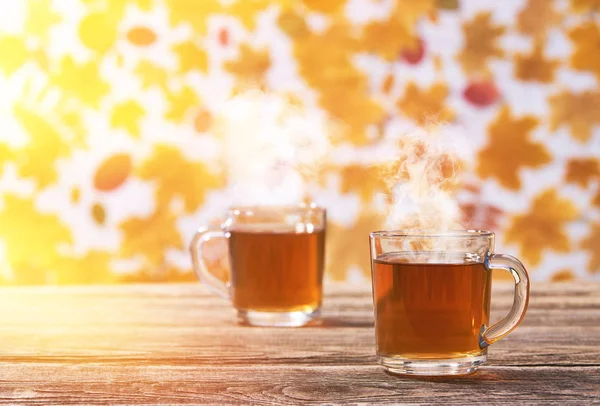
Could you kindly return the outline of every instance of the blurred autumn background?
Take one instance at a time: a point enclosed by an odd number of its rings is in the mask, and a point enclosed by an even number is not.
[[[0,284],[55,284],[193,280],[186,248],[196,227],[218,221],[228,205],[227,182],[219,158],[220,140],[210,131],[217,103],[249,83],[267,90],[286,92],[346,124],[349,131],[334,146],[348,157],[343,164],[329,165],[319,184],[317,199],[329,209],[328,250],[330,279],[361,281],[369,276],[367,233],[383,227],[376,199],[384,190],[378,173],[365,163],[394,119],[425,125],[431,117],[459,124],[475,149],[475,165],[459,194],[466,225],[497,231],[497,251],[517,255],[527,264],[534,280],[600,279],[600,0],[316,0],[292,1],[280,0],[0,0]]]

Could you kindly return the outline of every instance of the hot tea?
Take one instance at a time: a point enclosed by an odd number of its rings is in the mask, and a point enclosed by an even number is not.
[[[426,253],[412,252],[410,256],[394,253],[383,254],[374,259],[372,272],[375,307],[377,346],[377,353],[383,356],[393,357],[397,356],[414,359],[438,359],[461,358],[482,354],[479,344],[482,327],[489,325],[491,285],[491,271],[486,269],[482,262],[471,262],[461,257],[449,258],[438,253]],[[444,263],[428,263],[428,258],[438,258],[444,256]]]
[[[324,262],[325,233],[323,229],[309,233],[305,232],[297,233],[293,230],[259,231],[238,230],[232,229],[230,233],[229,244],[229,254],[231,267],[232,297],[233,305],[238,309],[268,312],[287,311],[304,311],[309,312],[319,308],[322,300],[322,281]]]

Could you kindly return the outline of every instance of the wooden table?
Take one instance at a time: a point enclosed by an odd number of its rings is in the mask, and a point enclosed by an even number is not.
[[[585,403],[600,402],[600,284],[534,285],[528,313],[523,324],[512,334],[490,348],[488,363],[472,376],[452,379],[413,379],[390,376],[376,363],[370,287],[330,286],[326,289],[323,326],[300,328],[253,328],[236,326],[229,303],[210,294],[198,284],[73,287],[0,288],[1,330],[0,403],[68,404],[149,403],[272,404],[329,403],[468,403],[475,401],[497,403]],[[511,286],[496,283],[493,297],[493,319],[505,315],[512,300]]]

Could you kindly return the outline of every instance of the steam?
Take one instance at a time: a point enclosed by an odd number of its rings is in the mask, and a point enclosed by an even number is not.
[[[388,168],[386,179],[391,190],[392,202],[386,222],[386,229],[411,231],[422,230],[429,232],[440,232],[463,228],[460,224],[461,212],[454,193],[458,185],[461,171],[471,160],[471,151],[465,139],[453,127],[441,125],[424,129],[419,128],[401,137],[399,141],[399,156]]]
[[[274,205],[295,204],[309,198],[310,183],[318,173],[330,149],[330,135],[333,130],[333,126],[319,109],[306,107],[291,98],[281,94],[267,93],[256,90],[250,90],[235,96],[223,104],[217,117],[215,130],[222,138],[223,156],[234,204],[243,205]]]

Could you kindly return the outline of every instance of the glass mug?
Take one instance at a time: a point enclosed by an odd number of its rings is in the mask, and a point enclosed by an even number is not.
[[[391,373],[415,375],[459,375],[473,373],[487,359],[487,347],[508,334],[520,323],[527,309],[529,294],[528,275],[522,263],[512,256],[494,254],[494,235],[491,231],[467,230],[439,233],[388,231],[378,231],[370,234],[370,244],[377,354],[384,368]],[[489,322],[492,276],[491,269],[502,269],[511,273],[515,281],[514,302],[508,316],[488,328]]]
[[[326,210],[313,204],[301,204],[296,206],[231,207],[220,230],[212,231],[201,229],[195,234],[190,248],[195,272],[201,280],[216,293],[230,300],[237,311],[238,321],[242,324],[261,326],[302,326],[319,317],[322,298],[322,287],[325,251]],[[203,244],[213,238],[227,239],[230,269],[230,282],[225,283],[211,273],[202,256]]]

